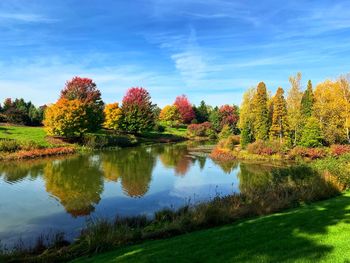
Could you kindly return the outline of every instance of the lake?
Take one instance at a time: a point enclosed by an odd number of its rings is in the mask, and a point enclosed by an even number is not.
[[[15,162],[0,163],[0,239],[2,243],[10,246],[15,243],[21,238],[25,242],[32,242],[40,233],[54,233],[60,231],[65,232],[68,239],[74,237],[90,218],[112,218],[118,215],[123,216],[138,215],[142,214],[152,216],[154,212],[163,208],[175,208],[188,204],[193,204],[219,196],[240,192],[242,187],[252,184],[249,179],[242,183],[242,178],[254,178],[254,175],[270,168],[262,165],[232,163],[218,164],[208,157],[210,146],[187,143],[154,145],[95,152],[83,154],[45,159]]]

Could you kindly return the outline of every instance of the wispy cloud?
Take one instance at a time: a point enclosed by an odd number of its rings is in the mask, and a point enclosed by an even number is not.
[[[58,21],[55,19],[48,18],[44,16],[36,14],[18,13],[0,13],[0,21],[13,21],[18,22],[37,23],[50,23]]]

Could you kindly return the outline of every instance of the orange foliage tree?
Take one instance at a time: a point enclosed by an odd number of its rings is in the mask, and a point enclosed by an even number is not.
[[[105,119],[104,124],[103,126],[108,129],[115,130],[115,131],[119,129],[120,127],[120,123],[122,115],[122,111],[117,102],[116,103],[108,104],[105,107],[104,111]]]

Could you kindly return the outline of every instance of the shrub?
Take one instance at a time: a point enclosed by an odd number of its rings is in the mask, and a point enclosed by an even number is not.
[[[83,145],[89,148],[96,149],[100,149],[110,147],[124,147],[133,146],[138,143],[136,139],[132,137],[103,134],[93,134],[87,133],[89,134],[84,134],[82,142]]]
[[[350,145],[331,145],[330,150],[332,155],[336,157],[337,157],[344,154],[349,153],[350,153]]]
[[[21,145],[15,140],[9,140],[5,139],[7,140],[0,140],[0,151],[7,152],[13,152],[18,151],[21,147]]]
[[[276,140],[272,141],[266,141],[258,140],[253,143],[249,144],[247,147],[247,151],[252,154],[265,155],[283,154],[287,151],[287,147],[284,143],[280,143],[280,142]]]
[[[203,122],[205,123],[197,124],[190,124],[187,129],[187,132],[190,137],[204,137],[208,136],[212,133],[213,129],[211,123],[207,122]]]
[[[298,157],[314,159],[317,159],[325,157],[327,154],[326,150],[323,148],[308,148],[300,146],[298,146],[290,150],[289,154],[288,154],[291,159],[297,159]]]
[[[236,160],[236,158],[235,154],[231,151],[227,149],[224,149],[216,147],[217,148],[214,148],[210,155],[210,159],[211,158],[215,160],[222,161],[229,161]]]
[[[220,148],[225,149],[232,150],[236,147],[235,146],[240,144],[240,136],[238,135],[232,135],[227,138],[219,141],[218,146]]]
[[[225,139],[232,135],[233,134],[231,129],[229,125],[224,125],[223,129],[221,131],[218,135],[218,137],[221,141],[221,139]]]

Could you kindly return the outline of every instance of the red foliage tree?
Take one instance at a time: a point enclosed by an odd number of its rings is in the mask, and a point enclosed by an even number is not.
[[[237,110],[238,109],[234,106],[226,105],[222,105],[219,110],[219,114],[220,124],[221,128],[225,126],[225,125],[229,125],[232,129],[235,129],[237,125],[238,119],[239,121],[239,116]]]
[[[101,92],[98,90],[96,85],[93,80],[88,78],[75,77],[71,80],[66,82],[66,84],[64,88],[61,92],[60,98],[64,98],[68,100],[78,100],[85,104],[87,113],[89,117],[88,131],[95,131],[101,128],[103,121],[103,112],[104,104],[101,97]]]
[[[178,96],[175,101],[174,104],[179,110],[183,123],[189,124],[195,117],[195,113],[188,99],[185,95],[181,95],[183,96]]]
[[[122,104],[122,111],[123,115],[122,126],[125,130],[131,132],[136,133],[149,130],[153,128],[155,119],[153,111],[155,105],[152,104],[150,95],[147,90],[141,87],[134,87],[129,89],[123,99]]]

